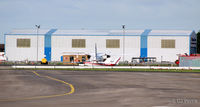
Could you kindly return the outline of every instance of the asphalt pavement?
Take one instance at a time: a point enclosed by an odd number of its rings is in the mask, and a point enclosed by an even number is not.
[[[117,72],[95,71],[76,71],[54,70],[35,70],[37,71],[29,70],[0,70],[0,107],[67,107],[200,107],[200,73],[184,73],[142,72]]]

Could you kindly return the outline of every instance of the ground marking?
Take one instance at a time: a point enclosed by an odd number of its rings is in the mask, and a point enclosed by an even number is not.
[[[32,71],[33,73],[39,77],[43,77],[56,81],[60,82],[67,85],[71,88],[70,92],[68,92],[63,94],[59,94],[44,96],[38,96],[34,97],[20,98],[6,99],[0,99],[0,102],[7,101],[12,101],[27,100],[40,99],[45,98],[49,98],[63,96],[71,94],[75,92],[75,89],[73,85],[62,80],[57,79],[49,76],[42,76],[35,71]]]
[[[36,71],[32,71],[34,74],[40,77],[40,76]]]

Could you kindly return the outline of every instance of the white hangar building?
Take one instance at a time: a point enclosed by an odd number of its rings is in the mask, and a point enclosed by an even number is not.
[[[132,57],[156,57],[156,61],[160,62],[161,61],[168,61],[173,62],[178,59],[178,54],[186,54],[184,53],[191,54],[196,53],[196,35],[194,31],[188,30],[152,30],[148,29],[144,30],[87,30],[61,30],[55,29],[45,30],[39,29],[38,34],[36,29],[34,30],[13,30],[12,32],[5,34],[5,54],[9,61],[20,61],[27,60],[32,61],[41,60],[44,56],[49,61],[62,61],[62,56],[68,53],[72,52],[76,53],[78,52],[88,54],[95,54],[95,43],[97,47],[98,53],[108,54],[115,58],[119,57],[123,57],[122,59],[129,61],[131,61]]]

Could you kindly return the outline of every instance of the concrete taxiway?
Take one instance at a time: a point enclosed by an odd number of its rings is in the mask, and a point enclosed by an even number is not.
[[[95,71],[76,71],[54,70],[35,70],[37,71],[29,70],[0,70],[0,107],[45,107],[43,106],[52,107],[118,107],[200,107],[200,73],[179,73],[145,72],[117,72]]]

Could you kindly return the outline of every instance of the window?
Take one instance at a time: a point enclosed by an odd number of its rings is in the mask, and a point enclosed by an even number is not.
[[[30,39],[17,39],[17,47],[20,48],[29,48],[30,46]]]
[[[106,48],[120,48],[120,40],[118,39],[107,39],[106,42]]]
[[[165,39],[163,40],[161,40],[161,48],[175,48],[175,40]]]
[[[72,48],[85,48],[86,47],[85,43],[85,39],[72,39]]]

